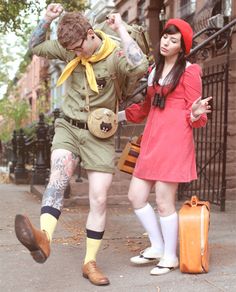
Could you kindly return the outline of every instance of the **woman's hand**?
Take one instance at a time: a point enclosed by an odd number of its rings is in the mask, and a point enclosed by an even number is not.
[[[211,112],[211,105],[210,107],[209,102],[212,98],[211,96],[206,98],[202,100],[200,96],[192,105],[192,115],[194,119],[195,119],[199,118],[202,114],[206,113],[206,114]]]
[[[60,16],[63,11],[64,10],[62,5],[58,3],[52,3],[48,5],[46,11],[44,18],[48,21],[52,22],[55,19]]]

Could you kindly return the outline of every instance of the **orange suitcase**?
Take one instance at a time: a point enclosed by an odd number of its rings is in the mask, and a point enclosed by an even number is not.
[[[209,202],[205,201],[199,201],[196,196],[192,196],[191,200],[185,202],[181,208],[179,212],[179,236],[180,258],[180,271],[186,273],[204,273],[208,272],[209,268],[209,256],[208,239],[208,235],[210,220],[210,206]]]

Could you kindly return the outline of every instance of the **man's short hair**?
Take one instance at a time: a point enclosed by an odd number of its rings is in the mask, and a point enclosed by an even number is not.
[[[91,27],[92,29],[91,25],[88,20],[82,13],[78,12],[69,12],[64,14],[62,18],[60,19],[57,30],[57,35],[59,43],[64,47],[68,47],[68,45],[72,45],[78,41],[87,37],[87,32]]]

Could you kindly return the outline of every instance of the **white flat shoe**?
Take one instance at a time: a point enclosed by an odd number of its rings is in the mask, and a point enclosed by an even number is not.
[[[135,264],[141,265],[144,264],[153,263],[154,261],[158,261],[162,256],[163,254],[159,252],[153,251],[150,247],[140,252],[141,253],[137,256],[133,256],[135,257],[130,258],[130,261]]]
[[[168,273],[177,268],[178,268],[179,264],[178,258],[177,258],[174,260],[170,260],[162,258],[158,264],[157,264],[155,268],[153,268],[150,272],[151,275],[162,275]]]

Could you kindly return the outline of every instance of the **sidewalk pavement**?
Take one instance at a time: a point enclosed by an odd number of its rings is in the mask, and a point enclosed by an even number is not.
[[[236,199],[226,203],[226,212],[220,212],[218,207],[211,206],[211,220],[209,240],[210,246],[210,273],[196,275],[184,274],[177,270],[162,276],[149,276],[152,266],[136,267],[129,262],[129,258],[135,255],[142,249],[148,246],[148,240],[127,201],[120,204],[108,204],[107,225],[102,247],[97,259],[99,266],[109,277],[111,285],[102,287],[95,286],[81,276],[81,268],[85,251],[85,236],[84,232],[88,206],[83,205],[65,208],[62,214],[57,227],[52,245],[52,252],[50,257],[43,265],[34,262],[28,252],[17,240],[14,233],[14,218],[17,213],[27,214],[35,225],[39,226],[40,199],[29,191],[30,187],[26,185],[0,184],[0,191],[1,202],[0,207],[0,291],[9,292],[15,291],[24,292],[107,292],[199,292],[236,291]],[[178,202],[178,209],[182,203]]]

